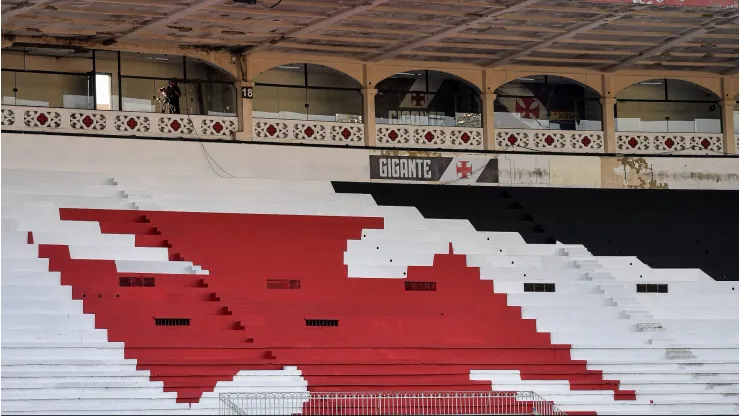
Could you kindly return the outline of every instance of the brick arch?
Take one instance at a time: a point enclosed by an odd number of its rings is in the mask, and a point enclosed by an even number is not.
[[[408,66],[400,67],[394,66],[392,67],[373,67],[373,73],[374,77],[372,88],[377,88],[377,85],[384,80],[400,72],[417,71],[435,71],[455,76],[466,82],[477,89],[478,92],[482,92],[483,88],[482,71],[478,70],[473,70],[450,68],[426,68],[415,66]]]
[[[530,76],[555,76],[568,79],[576,82],[594,91],[601,97],[603,96],[600,83],[593,79],[593,77],[588,77],[584,74],[564,74],[544,72],[540,73],[518,72],[507,72],[506,75],[505,82],[494,86],[491,92],[495,91],[500,87],[518,79]]]
[[[722,87],[720,78],[704,78],[694,77],[672,76],[641,75],[639,76],[614,76],[612,87],[612,95],[616,97],[621,91],[632,85],[642,82],[657,79],[669,79],[686,81],[698,86],[702,87],[715,94],[717,99],[721,101],[722,95]]]
[[[254,82],[259,75],[268,70],[276,67],[282,65],[301,63],[302,64],[311,64],[324,66],[332,69],[355,80],[358,84],[358,88],[361,88],[363,84],[363,70],[362,65],[338,63],[321,61],[313,61],[304,59],[287,58],[283,59],[269,59],[249,60],[247,70],[248,80]]]

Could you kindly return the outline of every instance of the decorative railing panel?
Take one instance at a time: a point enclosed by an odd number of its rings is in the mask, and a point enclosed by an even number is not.
[[[618,153],[671,154],[699,154],[716,155],[723,154],[723,134],[685,133],[616,133],[616,148]]]
[[[389,146],[394,147],[416,147],[462,149],[483,149],[483,129],[479,128],[465,128],[449,127],[402,125],[378,125],[376,128],[376,137],[377,145],[383,147]]]
[[[604,134],[600,131],[577,131],[543,130],[503,129],[496,129],[496,150],[561,152],[584,153],[604,153]]]
[[[315,143],[339,145],[364,145],[364,125],[357,123],[343,123],[312,121],[305,121],[270,119],[253,119],[253,141],[261,141],[295,143]]]
[[[236,135],[238,121],[236,117],[230,117],[176,114],[144,113],[37,107],[3,106],[2,107],[2,128],[14,130],[88,134],[132,135],[216,139],[231,139]]]
[[[552,404],[533,392],[390,392],[368,393],[330,393],[312,392],[286,393],[219,393],[219,415],[289,415],[293,414],[312,415],[463,415],[566,415]]]

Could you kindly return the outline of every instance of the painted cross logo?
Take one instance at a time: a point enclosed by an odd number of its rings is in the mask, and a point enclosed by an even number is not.
[[[517,98],[516,101],[515,112],[519,114],[521,118],[526,119],[531,119],[535,120],[539,119],[541,106],[539,100],[532,98]]]
[[[424,107],[426,104],[426,97],[424,93],[417,92],[413,92],[412,94],[411,92],[411,101],[413,106],[416,107]]]
[[[457,164],[456,171],[458,175],[461,179],[469,178],[472,173],[472,168],[469,161],[459,161]]]

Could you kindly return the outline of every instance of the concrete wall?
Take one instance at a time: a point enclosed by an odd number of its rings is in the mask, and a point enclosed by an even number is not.
[[[484,185],[535,186],[602,188],[731,189],[738,189],[738,158],[642,157],[627,157],[511,154],[494,155],[415,151],[351,149],[253,144],[205,143],[207,150],[223,168],[235,176],[311,180],[370,181],[370,155],[434,158],[453,158],[449,170],[452,180],[445,178],[438,182],[459,185],[482,185],[473,179],[460,179],[455,173],[458,162],[469,161],[474,167],[484,165],[493,158],[497,159],[497,180]],[[94,172],[105,172],[168,175],[215,176],[206,160],[200,143],[192,142],[19,134],[2,134],[2,164],[5,169],[37,169]]]

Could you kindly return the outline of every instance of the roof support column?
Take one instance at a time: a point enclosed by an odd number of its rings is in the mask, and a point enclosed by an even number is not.
[[[723,99],[721,102],[722,129],[723,133],[723,149],[725,154],[737,154],[737,147],[734,129],[734,110],[735,100],[729,99]]]
[[[484,93],[480,95],[482,103],[482,115],[483,137],[483,145],[485,150],[495,150],[495,123],[494,102],[497,96],[493,93]]]
[[[604,149],[605,153],[616,153],[616,135],[615,116],[614,118],[615,111],[616,97],[604,97],[599,100],[602,106],[602,125],[604,137]]]
[[[375,108],[375,97],[378,91],[377,89],[367,88],[363,88],[361,91],[363,98],[363,112],[364,134],[364,144],[369,147],[373,147],[377,146]]]
[[[241,104],[238,114],[240,121],[240,128],[237,134],[237,140],[244,141],[252,141],[253,137],[253,96],[255,83],[250,81],[242,81],[237,83],[238,88],[237,93],[239,97],[238,100]],[[244,92],[248,92],[251,91],[251,94]]]

